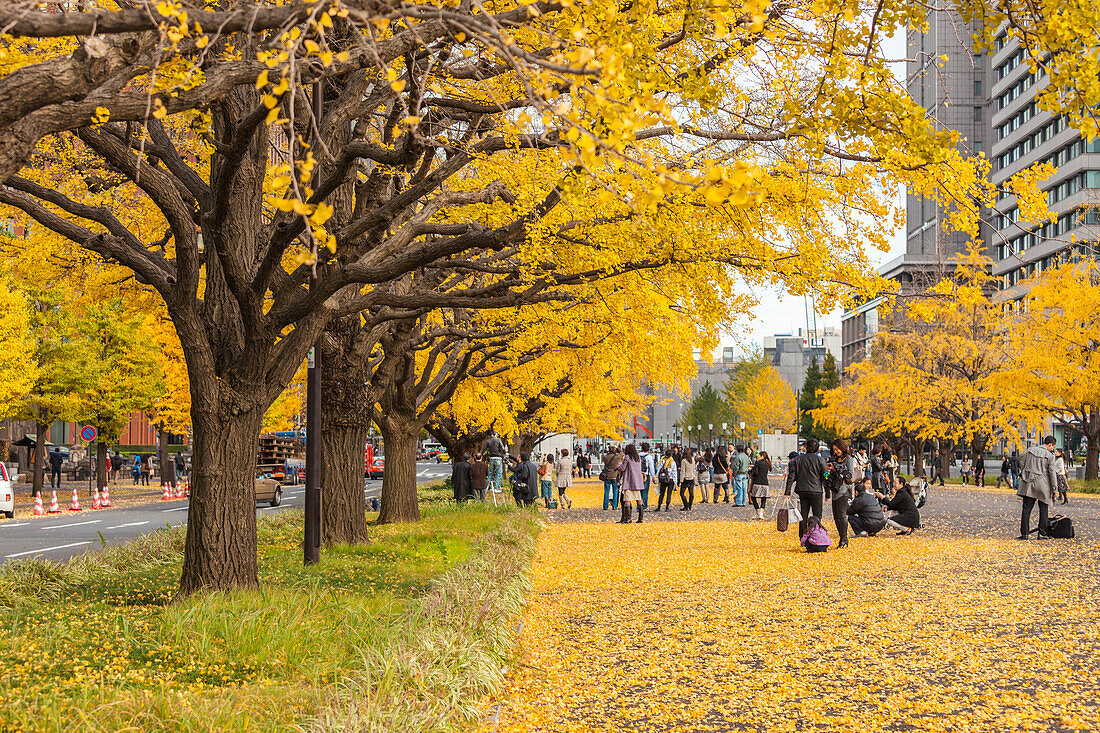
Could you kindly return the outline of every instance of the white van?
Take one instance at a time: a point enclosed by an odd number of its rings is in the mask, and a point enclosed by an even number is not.
[[[14,518],[14,488],[6,466],[3,462],[0,462],[0,511],[9,519]]]

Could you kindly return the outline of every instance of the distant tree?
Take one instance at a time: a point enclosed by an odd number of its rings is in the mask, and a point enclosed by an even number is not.
[[[745,396],[735,405],[739,418],[746,423],[746,430],[754,433],[758,430],[769,432],[776,430],[789,431],[794,427],[796,416],[796,396],[772,366],[764,366],[748,383]]]
[[[835,358],[832,353],[827,352],[824,358],[820,381],[817,391],[813,396],[813,409],[820,409],[823,405],[823,393],[838,388],[840,384],[840,377]],[[813,425],[814,436],[823,441],[830,441],[839,435],[835,428],[815,418]]]
[[[701,443],[712,434],[709,425],[715,425],[714,434],[719,434],[721,422],[729,422],[730,416],[726,403],[710,383],[704,382],[692,400],[681,415],[681,422],[684,426],[683,432],[690,437],[694,443]],[[702,429],[696,430],[695,425],[700,425]]]
[[[769,363],[762,349],[758,346],[753,346],[746,354],[743,359],[730,369],[723,390],[729,416],[731,422],[738,422],[745,418],[738,414],[736,406],[744,399],[747,393],[748,386]]]

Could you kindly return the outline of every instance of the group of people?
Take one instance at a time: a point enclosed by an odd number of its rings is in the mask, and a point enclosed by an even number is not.
[[[873,461],[862,467],[857,452],[850,451],[843,438],[830,441],[827,459],[819,453],[820,443],[812,438],[806,441],[806,452],[790,454],[783,496],[797,495],[801,519],[798,529],[801,543],[811,552],[821,552],[831,546],[831,539],[822,524],[824,501],[828,500],[838,536],[837,549],[847,547],[849,543],[849,529],[858,536],[874,536],[887,527],[895,529],[899,535],[910,535],[921,526],[915,491],[923,487],[918,477],[907,483],[899,472],[877,469]],[[880,484],[885,477],[893,483],[888,489]],[[881,453],[877,447],[872,455]]]
[[[451,480],[455,500],[459,502],[470,500],[484,501],[488,492],[501,492],[503,488],[503,468],[506,460],[512,477],[513,498],[518,506],[532,506],[541,498],[547,508],[556,506],[571,507],[572,501],[567,492],[572,485],[575,466],[568,449],[561,449],[557,454],[549,453],[544,456],[534,456],[522,452],[518,458],[508,455],[500,437],[493,434],[487,441],[484,450],[471,456],[466,452],[453,464]],[[553,498],[555,486],[557,490],[557,499]]]
[[[698,493],[700,503],[718,503],[720,495],[724,503],[730,503],[730,492],[732,483],[734,507],[744,507],[751,499],[755,519],[763,519],[769,490],[768,475],[773,466],[767,453],[762,451],[753,456],[745,446],[735,446],[731,457],[725,446],[700,450],[676,445],[661,451],[651,449],[649,442],[642,442],[640,452],[633,442],[625,447],[610,446],[601,458],[603,468],[598,477],[604,483],[603,510],[622,508],[619,523],[642,522],[643,513],[650,508],[651,491],[655,486],[658,493],[654,511],[670,511],[671,500],[678,487],[682,511],[691,511]],[[632,520],[635,509],[638,517]]]
[[[109,454],[106,459],[107,480],[111,483],[117,483],[121,477],[124,467],[128,466],[133,485],[149,485],[153,467],[153,456],[149,454],[135,454],[132,460],[122,455],[116,449],[113,454]],[[57,446],[48,454],[48,471],[50,487],[56,489],[61,488],[62,474],[65,458]],[[162,471],[163,480],[175,484],[178,479],[182,478],[186,470],[186,459],[179,453],[172,456]],[[97,470],[97,457],[93,455],[91,459],[91,471]]]

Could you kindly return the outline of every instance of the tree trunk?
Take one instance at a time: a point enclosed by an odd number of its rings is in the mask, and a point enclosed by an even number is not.
[[[954,456],[955,444],[954,440],[945,439],[941,440],[940,467],[941,476],[946,480],[950,475],[950,466]]]
[[[108,454],[108,447],[106,443],[102,438],[104,434],[100,433],[96,451],[96,480],[98,488],[101,492],[107,483],[107,466],[109,461]]]
[[[265,407],[260,399],[232,404],[230,400],[214,402],[209,398],[218,390],[207,390],[204,405],[192,404],[194,462],[183,570],[180,583],[180,595],[184,596],[202,589],[223,590],[258,587],[255,490],[257,443]],[[201,393],[193,388],[192,395]]]
[[[331,415],[322,408],[323,418],[321,436],[322,464],[321,479],[324,495],[322,506],[322,538],[324,546],[365,542],[367,538],[366,506],[364,496],[364,448],[368,434],[367,424],[361,422],[357,425],[332,424]]]
[[[1100,467],[1100,414],[1094,411],[1089,420],[1082,425],[1082,431],[1088,439],[1086,448],[1085,471],[1084,477],[1086,481],[1095,481],[1098,477],[1098,467]]]
[[[420,425],[410,416],[387,411],[378,422],[384,439],[386,454],[386,466],[383,479],[379,523],[416,522],[420,520],[417,492],[415,451]]]
[[[166,434],[163,429],[163,425],[158,425],[156,433],[157,437],[157,454],[159,470],[158,482],[162,485],[165,483],[168,473],[166,468],[169,457]],[[253,442],[252,453],[254,458],[257,450],[258,440],[258,432],[255,440]]]
[[[324,495],[322,506],[322,541],[325,546],[366,542],[367,536],[366,505],[364,495],[364,450],[376,400],[375,394],[367,382],[369,377],[364,366],[370,344],[358,340],[364,334],[357,314],[348,318],[333,319],[327,324],[322,340],[321,367],[321,442],[322,460],[321,479]]]
[[[545,438],[545,434],[532,434],[522,433],[517,435],[514,444],[517,455],[525,453],[530,454],[538,444]]]
[[[50,426],[40,422],[36,422],[36,442],[34,450],[34,464],[32,476],[32,495],[36,497],[40,495],[44,485],[45,464],[47,459],[46,448],[46,432]]]

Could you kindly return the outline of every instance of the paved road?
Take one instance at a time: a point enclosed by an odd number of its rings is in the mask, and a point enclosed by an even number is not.
[[[66,512],[41,518],[27,516],[25,512],[18,513],[14,520],[0,521],[0,563],[27,557],[38,557],[61,560],[107,544],[115,544],[165,526],[181,526],[186,524],[188,502],[184,500],[144,503],[100,511]],[[257,515],[303,507],[304,485],[284,487],[281,507],[257,506]],[[450,476],[451,465],[424,462],[417,464],[418,481],[430,481]],[[365,497],[370,498],[380,495],[382,481],[368,479],[365,483]]]

